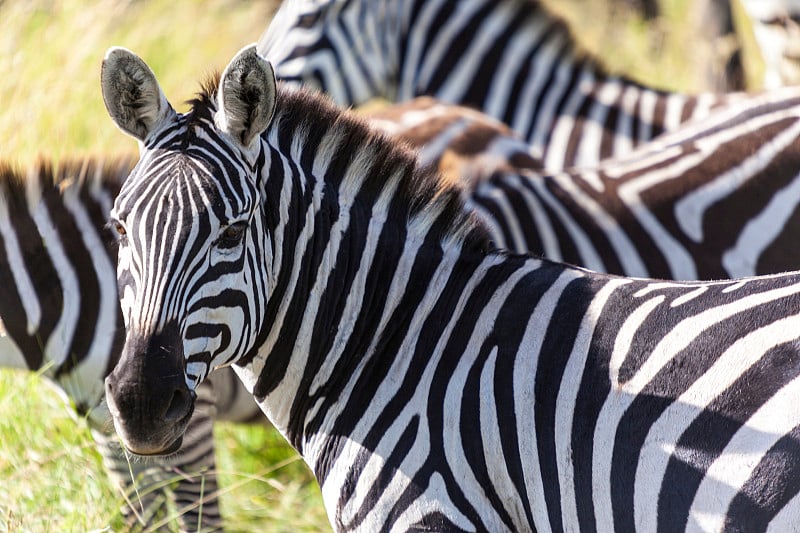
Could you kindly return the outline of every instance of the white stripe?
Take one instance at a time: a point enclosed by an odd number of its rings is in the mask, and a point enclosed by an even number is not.
[[[800,494],[796,494],[773,518],[767,528],[767,533],[783,533],[800,529]]]
[[[525,485],[528,489],[528,505],[532,512],[537,528],[544,533],[550,530],[546,503],[544,493],[544,480],[538,468],[540,461],[538,454],[538,437],[535,431],[535,394],[534,387],[539,361],[548,355],[540,353],[546,332],[552,322],[553,314],[562,296],[564,289],[573,281],[581,277],[580,271],[567,269],[563,271],[558,278],[541,297],[529,319],[514,363],[513,380],[515,422],[520,455],[524,459],[522,463]]]
[[[703,222],[708,209],[733,193],[741,189],[743,185],[756,177],[783,151],[800,136],[800,120],[790,127],[781,132],[772,139],[766,142],[760,143],[758,150],[735,167],[721,174],[690,193],[683,196],[675,205],[675,217],[685,234],[699,244],[703,239]],[[703,152],[709,153],[712,147],[717,147],[716,139],[709,138],[702,143],[708,145]],[[701,159],[697,161],[698,165],[705,161]]]
[[[68,351],[71,345],[79,316],[81,293],[75,267],[67,256],[57,230],[47,210],[47,205],[43,202],[39,202],[32,214],[33,219],[41,236],[61,285],[63,298],[62,309],[57,322],[45,344],[44,350],[46,359],[52,361],[57,365],[62,364],[70,354]]]
[[[640,256],[636,246],[630,239],[625,231],[618,225],[618,221],[611,215],[606,212],[603,206],[581,190],[568,175],[563,173],[552,176],[554,180],[586,214],[590,216],[607,237],[615,253],[621,264],[624,273],[629,276],[648,276],[648,271]],[[587,268],[592,268],[586,263]]]
[[[671,302],[670,307],[675,308],[680,306],[691,301],[705,293],[709,287],[708,285],[702,285],[696,289],[685,294],[677,298]]]
[[[552,133],[545,153],[544,166],[548,170],[556,171],[565,167],[567,152],[570,140],[576,129],[575,117],[584,101],[589,98],[590,93],[596,81],[594,72],[585,68],[580,72],[578,81],[574,86],[566,103],[552,129]]]
[[[28,366],[23,353],[2,326],[2,322],[0,320],[0,327],[2,327],[2,334],[0,334],[0,367],[7,368],[13,368],[27,370]]]
[[[499,286],[495,288],[494,293],[482,310],[473,328],[465,351],[458,360],[458,364],[449,377],[443,405],[443,445],[448,465],[453,472],[459,473],[459,487],[467,500],[475,507],[476,511],[490,531],[501,531],[506,529],[502,520],[487,498],[484,486],[474,477],[474,471],[463,450],[471,444],[461,441],[460,420],[463,415],[463,396],[466,382],[476,363],[476,359],[486,339],[493,333],[498,313],[502,310],[509,295],[522,279],[531,272],[532,260],[526,267],[517,269]],[[494,397],[480,396],[480,411],[496,408]],[[518,498],[519,494],[515,489],[511,494],[499,493],[500,498],[508,501]],[[503,486],[514,486],[512,480],[505,480]],[[537,352],[521,349],[521,353],[532,354]],[[518,403],[515,397],[515,405],[532,405],[532,403]],[[499,476],[503,473],[490,470],[494,476]],[[515,365],[514,376],[519,375],[520,371]],[[521,506],[522,502],[514,502],[511,507]],[[517,394],[519,384],[515,383],[514,389]],[[526,345],[524,338],[522,346],[530,345],[530,339]],[[532,321],[538,316],[534,310]],[[526,331],[533,329],[530,322]],[[456,335],[462,335],[466,332],[455,332]],[[530,379],[531,374],[526,374],[526,380]],[[542,330],[535,330],[537,336]],[[517,427],[525,427],[518,422]],[[523,453],[522,457],[531,457]]]
[[[506,228],[504,232],[504,246],[514,251],[523,252],[528,250],[528,245],[518,219],[512,206],[511,206],[505,193],[501,188],[484,183],[480,185],[479,190],[475,192],[475,197],[484,205],[489,204],[494,205],[500,212],[499,220],[505,223]],[[498,228],[502,227],[495,216],[487,211],[486,212],[490,219]]]
[[[650,90],[644,89],[640,94],[639,105],[638,110],[639,126],[638,131],[637,144],[644,143],[650,140],[653,136],[653,124],[655,117],[655,109],[658,98],[656,94]]]
[[[574,466],[572,460],[572,436],[575,411],[574,407],[581,385],[588,355],[588,351],[596,324],[609,298],[616,289],[628,281],[614,278],[604,285],[594,296],[583,317],[565,367],[558,389],[555,410],[555,425],[553,432],[561,502],[562,522],[568,530],[575,527],[574,519],[577,515],[577,503],[575,499],[574,474]]]
[[[570,213],[564,207],[559,200],[555,198],[541,181],[541,180],[531,182],[539,195],[552,210],[555,211],[557,217],[566,228],[581,258],[580,264],[586,268],[597,271],[605,271],[605,265],[590,239],[586,234],[581,226],[572,218]],[[545,257],[551,257],[545,253]]]
[[[639,90],[637,86],[633,85],[629,85],[625,87],[620,103],[619,116],[614,136],[613,149],[613,155],[615,158],[629,153],[633,150],[633,122],[635,110],[635,104],[638,97]]]
[[[609,377],[612,392],[606,400],[597,419],[593,442],[593,492],[595,499],[595,509],[602,521],[598,523],[598,531],[612,530],[613,522],[610,494],[611,490],[611,479],[610,472],[617,428],[619,423],[633,400],[676,354],[683,350],[695,339],[708,329],[733,315],[764,303],[797,293],[800,288],[800,283],[746,296],[730,303],[707,309],[694,316],[688,317],[671,329],[658,343],[631,379],[624,383],[617,382],[618,371],[625,360],[631,344],[618,340],[613,350],[609,366]]]
[[[574,65],[567,62],[559,55],[565,48],[569,50],[569,45],[560,33],[547,43],[548,49],[552,47],[553,63],[547,72],[542,72],[542,78],[535,77],[532,81],[536,83],[537,92],[533,94],[531,90],[534,86],[526,87],[530,92],[525,95],[535,99],[532,105],[541,101],[537,109],[531,109],[531,116],[536,118],[533,128],[532,135],[527,135],[527,130],[518,130],[515,125],[514,129],[530,140],[530,144],[544,157],[551,150],[561,150],[562,147],[553,146],[552,133],[555,127],[559,111],[557,107],[561,99],[568,89],[572,76]],[[544,90],[544,99],[540,98]],[[521,113],[517,113],[515,118],[519,117]],[[561,170],[560,166],[555,170]]]
[[[724,512],[735,495],[752,475],[755,468],[763,457],[763,452],[773,446],[776,442],[800,423],[800,412],[797,408],[797,399],[800,395],[800,378],[795,378],[759,408],[741,429],[736,433],[720,456],[709,468],[696,494],[690,510],[690,520],[687,526],[687,531],[701,531],[720,530],[724,520]],[[800,513],[795,506],[790,515],[781,518],[797,526],[800,522]],[[797,326],[796,316],[786,320],[787,323],[793,323],[790,329],[796,336]],[[717,509],[723,509],[719,514],[712,511]]]
[[[686,98],[684,95],[677,93],[669,93],[666,99],[664,119],[663,127],[667,132],[676,129],[682,123],[681,116],[683,108],[686,104]]]
[[[759,258],[764,250],[780,236],[790,222],[800,203],[800,175],[796,175],[787,186],[773,194],[769,202],[759,215],[748,222],[740,233],[736,243],[734,247],[724,252],[722,258],[722,263],[730,277],[755,276]]]
[[[487,95],[484,112],[492,117],[502,118],[509,104],[513,102],[512,97],[513,87],[519,74],[519,66],[524,64],[531,52],[532,44],[538,42],[541,38],[544,30],[550,27],[543,17],[536,17],[530,25],[525,26],[525,32],[515,32],[508,44],[500,64],[494,74],[494,78]],[[529,75],[528,79],[535,76],[543,77],[544,73],[550,70],[547,63],[540,64],[539,60],[549,61],[546,57],[548,48],[544,47],[536,55],[537,65]],[[517,99],[518,108],[532,106],[531,100]],[[502,68],[507,65],[512,68]]]
[[[689,426],[712,402],[764,356],[774,346],[795,340],[800,326],[800,314],[769,324],[737,340],[719,356],[712,366],[667,408],[651,428],[640,452],[635,478],[634,507],[637,527],[644,531],[657,531],[658,518],[654,508],[662,490],[673,491],[676,487],[663,487],[662,482],[669,462],[675,452],[675,445]],[[723,519],[728,506],[722,494],[727,492],[728,502],[742,484],[723,484],[729,491],[710,481],[705,488],[713,491],[713,500],[698,491],[699,509],[706,513],[713,511],[717,519]],[[752,445],[749,438],[745,437],[741,447],[735,448],[736,452],[723,453],[716,468],[742,473],[747,471],[740,463],[743,454],[760,458],[763,448]],[[800,416],[785,416],[794,410],[790,409],[771,411],[774,424],[768,431],[780,434],[788,420],[793,420],[788,430],[800,420]],[[740,430],[740,437],[752,432]],[[710,469],[709,476],[719,482]],[[748,478],[736,476],[741,483]]]
[[[478,2],[462,2],[455,5],[449,14],[445,26],[438,28],[430,28],[426,26],[428,36],[436,36],[428,44],[427,54],[417,68],[416,83],[417,89],[430,88],[431,78],[444,62],[443,58],[451,52],[458,32],[473,20],[476,11],[483,6]],[[459,101],[464,89],[469,87],[469,82],[474,79],[474,72],[466,72],[469,67],[474,68],[476,62],[471,54],[466,53],[459,57],[458,63],[450,66],[448,78],[457,77],[462,81],[460,85],[451,83],[443,85],[435,94],[439,98],[448,101]],[[455,91],[448,97],[448,91]],[[442,9],[439,4],[436,9]],[[472,45],[477,48],[477,44]]]
[[[690,168],[695,166],[704,159],[704,155],[700,153],[690,153],[680,158],[671,166],[649,172],[641,178],[620,185],[618,189],[618,196],[628,207],[661,251],[664,259],[668,265],[673,279],[684,279],[689,280],[698,278],[693,256],[683,246],[662,224],[642,200],[641,194],[652,186],[681,176]]]
[[[69,395],[77,402],[99,399],[103,394],[103,380],[117,330],[122,325],[117,323],[119,302],[115,267],[112,263],[101,236],[97,233],[98,229],[85,209],[85,205],[79,195],[80,191],[75,187],[70,187],[62,192],[63,205],[71,214],[78,228],[82,229],[80,237],[89,253],[87,260],[91,262],[91,267],[96,275],[98,286],[98,302],[97,319],[91,344],[81,361],[79,370],[70,373],[74,380],[71,385],[64,385]],[[82,267],[89,268],[89,264]]]
[[[290,418],[289,414],[294,400],[294,394],[300,387],[303,373],[287,371],[283,379],[260,405],[269,406],[268,416],[275,426],[284,436]],[[286,294],[290,295],[294,293],[301,274],[300,270],[306,245],[313,237],[315,233],[314,221],[316,214],[316,206],[320,205],[325,183],[323,179],[314,180],[313,199],[306,210],[305,217],[301,231],[297,237],[291,273],[286,274],[289,278]],[[259,356],[255,358],[249,367],[255,376],[260,376],[273,346],[277,341],[292,298],[285,298],[280,304],[275,323],[270,328],[270,332],[266,340],[259,350]],[[288,364],[290,368],[305,369],[310,350],[310,337],[302,338],[298,336]],[[294,182],[291,171],[287,171],[283,182]],[[281,243],[276,237],[274,242]]]
[[[606,132],[605,121],[608,115],[610,106],[614,105],[622,90],[622,86],[618,79],[612,78],[606,81],[595,83],[594,92],[589,92],[589,98],[592,104],[583,126],[580,131],[579,144],[574,165],[578,167],[595,165],[601,158],[602,143]],[[602,192],[602,187],[597,192]]]
[[[10,269],[27,319],[27,333],[30,335],[39,328],[41,317],[41,310],[38,298],[31,279],[23,260],[23,256],[17,236],[10,219],[10,215],[6,198],[0,194],[0,232],[5,244],[5,251]]]
[[[526,171],[519,176],[509,175],[505,179],[524,199],[528,210],[531,214],[534,220],[535,229],[542,244],[541,255],[553,261],[561,261],[563,257],[558,237],[544,207],[535,193],[521,183],[525,179],[540,183],[545,179],[532,172]],[[526,242],[523,248],[516,248],[517,252],[529,252],[529,246]]]

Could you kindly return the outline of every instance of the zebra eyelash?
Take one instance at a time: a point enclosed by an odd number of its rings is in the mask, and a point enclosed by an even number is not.
[[[244,220],[231,223],[221,232],[219,237],[214,243],[215,246],[224,250],[234,248],[242,242],[246,233],[248,221]]]

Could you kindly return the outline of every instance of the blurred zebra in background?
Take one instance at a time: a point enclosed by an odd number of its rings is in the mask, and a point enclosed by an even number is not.
[[[550,174],[541,171],[541,163],[530,156],[527,144],[504,125],[475,111],[424,98],[367,113],[372,125],[402,138],[418,149],[421,163],[435,165],[453,181],[465,181],[469,205],[489,226],[494,241],[502,247],[615,274],[672,279],[712,279],[741,277],[800,269],[800,190],[800,88],[784,88],[749,99],[662,137],[621,158],[604,162],[594,169],[576,169]]]
[[[106,381],[109,407],[122,440],[131,451],[150,454],[171,450],[180,440],[194,401],[193,389],[218,365],[232,364],[274,423],[303,456],[319,480],[330,521],[337,531],[652,531],[701,530],[789,531],[800,522],[800,409],[800,272],[724,282],[667,282],[616,277],[493,249],[482,226],[464,208],[458,187],[419,167],[413,153],[313,92],[288,91],[276,85],[271,67],[250,47],[242,50],[184,114],[175,113],[146,64],[128,50],[111,48],[103,62],[102,85],[105,104],[116,124],[142,144],[141,160],[116,199],[110,218],[120,241],[118,277],[128,331],[120,362]]]
[[[42,161],[24,171],[7,164],[0,165],[0,323],[0,366],[35,371],[48,378],[88,422],[112,482],[126,496],[127,505],[122,508],[130,528],[156,524],[170,520],[168,498],[173,497],[183,531],[211,531],[223,528],[219,510],[211,419],[251,419],[261,412],[231,370],[220,371],[198,393],[198,405],[179,453],[163,458],[129,461],[116,438],[105,402],[103,381],[118,360],[125,334],[120,310],[116,278],[116,247],[106,230],[107,217],[114,199],[134,162],[131,158],[85,159],[66,160],[56,166]]]
[[[623,77],[608,75],[599,60],[579,50],[566,24],[535,0],[419,0],[403,2],[384,0],[300,0],[283,3],[258,43],[260,53],[274,64],[278,79],[324,90],[340,105],[358,105],[376,97],[399,102],[425,95],[447,102],[474,107],[507,124],[531,144],[532,155],[541,159],[546,169],[555,171],[574,166],[592,166],[605,157],[624,155],[638,145],[693,118],[701,117],[743,95],[702,94],[694,96],[657,90]]]

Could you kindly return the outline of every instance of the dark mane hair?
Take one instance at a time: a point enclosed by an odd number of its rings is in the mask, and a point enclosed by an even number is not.
[[[54,193],[60,194],[69,187],[82,187],[98,184],[116,194],[136,161],[136,155],[125,155],[103,156],[88,155],[83,157],[76,156],[55,161],[40,156],[35,162],[25,166],[7,161],[0,161],[0,192],[7,201],[16,203],[27,202],[34,191],[38,191],[43,195]],[[37,201],[41,198],[30,198],[31,201]]]
[[[189,125],[190,126],[201,120],[210,120],[216,108],[215,98],[218,90],[221,77],[221,72],[217,70],[208,74],[205,79],[201,81],[199,92],[191,99],[185,102],[191,107]]]
[[[300,89],[287,89],[278,81],[278,105],[270,128],[279,127],[279,138],[287,140],[284,149],[290,145],[289,139],[301,134],[313,151],[318,146],[325,134],[333,130],[342,139],[329,166],[328,176],[344,176],[352,161],[361,153],[368,151],[374,155],[368,175],[360,187],[372,197],[377,198],[389,176],[399,171],[404,175],[399,181],[397,195],[404,200],[405,210],[402,215],[408,221],[417,216],[430,215],[436,219],[433,227],[443,239],[456,234],[463,239],[466,248],[487,250],[491,248],[488,232],[473,213],[468,212],[464,204],[464,192],[460,184],[443,178],[435,169],[420,167],[416,154],[405,142],[396,140],[369,125],[367,121],[350,111],[341,110],[326,96],[312,90]],[[216,95],[220,80],[219,72],[206,78],[202,84],[200,92],[188,102],[191,106],[188,124],[211,120],[216,109]],[[342,183],[336,182],[332,186],[337,187]]]

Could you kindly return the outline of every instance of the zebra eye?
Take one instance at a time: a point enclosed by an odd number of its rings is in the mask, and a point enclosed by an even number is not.
[[[218,241],[218,246],[222,248],[231,248],[237,246],[243,238],[247,227],[247,222],[243,221],[236,222],[228,226],[222,233]]]
[[[125,236],[127,232],[122,224],[118,222],[117,222],[115,223],[114,224],[114,228],[118,235],[123,236]]]

